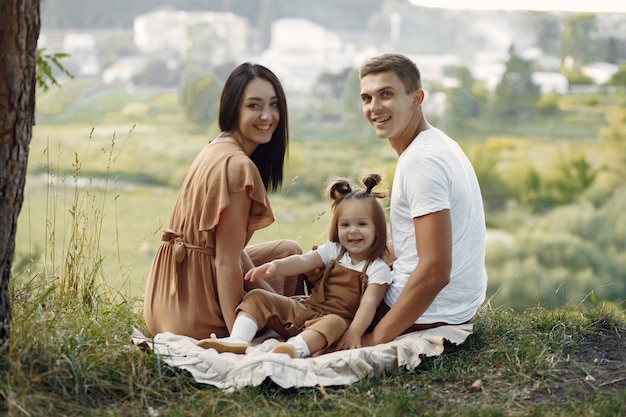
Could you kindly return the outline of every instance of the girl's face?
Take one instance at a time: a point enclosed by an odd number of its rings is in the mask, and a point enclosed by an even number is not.
[[[351,256],[353,263],[355,264],[364,260],[368,259],[375,239],[375,229],[373,220],[370,211],[364,202],[353,199],[342,201],[336,209],[341,210],[338,217],[338,222],[337,226],[339,242]]]
[[[251,155],[258,145],[268,143],[271,139],[280,119],[278,99],[273,85],[267,80],[260,78],[255,78],[246,85],[239,109],[239,128],[237,133],[247,155]]]

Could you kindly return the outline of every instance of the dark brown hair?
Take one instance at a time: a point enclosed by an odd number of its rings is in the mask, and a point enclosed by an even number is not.
[[[360,79],[370,74],[377,74],[390,71],[394,71],[404,85],[406,94],[411,93],[420,88],[422,88],[421,75],[419,70],[415,63],[405,56],[400,54],[384,54],[379,56],[371,58],[362,65],[359,72]]]
[[[278,125],[269,142],[258,146],[250,157],[257,167],[267,190],[275,191],[282,185],[284,162],[288,147],[288,113],[285,93],[277,76],[269,69],[261,65],[246,62],[235,68],[230,74],[224,85],[221,96],[219,112],[219,126],[222,131],[239,131],[239,110],[245,88],[250,81],[256,78],[260,78],[268,81],[273,85],[277,98],[280,117]]]
[[[387,197],[387,191],[372,191],[381,182],[382,178],[380,174],[375,173],[371,173],[364,176],[361,180],[366,189],[357,188],[353,189],[348,179],[342,178],[333,180],[326,189],[326,193],[331,203],[332,217],[329,227],[329,240],[335,242],[339,242],[338,233],[338,220],[341,214],[341,203],[348,200],[359,200],[366,204],[374,224],[375,236],[371,251],[367,257],[371,260],[378,258],[383,258],[387,253],[387,225],[385,212],[383,206],[378,200]]]

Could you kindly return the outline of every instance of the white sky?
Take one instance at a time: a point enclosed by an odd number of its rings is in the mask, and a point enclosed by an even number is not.
[[[523,10],[546,11],[550,10],[555,11],[590,12],[613,12],[626,13],[626,1],[622,0],[410,0],[410,2],[416,5],[430,7],[461,9],[490,10]]]

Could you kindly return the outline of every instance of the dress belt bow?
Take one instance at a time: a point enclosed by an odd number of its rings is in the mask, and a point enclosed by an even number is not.
[[[202,253],[209,255],[214,255],[215,253],[214,248],[205,247],[194,245],[184,242],[182,236],[174,230],[170,229],[165,229],[162,233],[161,241],[168,242],[173,245],[173,250],[175,259],[178,263],[182,263],[185,259],[187,254],[187,250],[195,250]]]
[[[187,250],[194,250],[209,255],[214,255],[215,251],[214,248],[204,247],[193,245],[185,242],[180,234],[171,229],[165,229],[162,233],[161,241],[170,243],[173,247],[174,258],[177,263],[182,263],[185,259],[187,254]],[[178,285],[175,283],[170,286],[170,296],[173,297],[177,294]],[[178,281],[180,278],[180,272],[179,268],[175,268],[175,276],[172,278]]]

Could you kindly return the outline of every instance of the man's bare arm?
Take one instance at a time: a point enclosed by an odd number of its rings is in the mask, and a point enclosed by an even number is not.
[[[411,274],[396,303],[381,320],[372,332],[364,336],[364,345],[371,345],[388,342],[400,335],[418,319],[430,305],[439,293],[449,283],[452,258],[452,241],[451,222],[449,210],[443,210],[413,219],[414,223],[417,249],[419,256],[419,261],[417,266]]]

